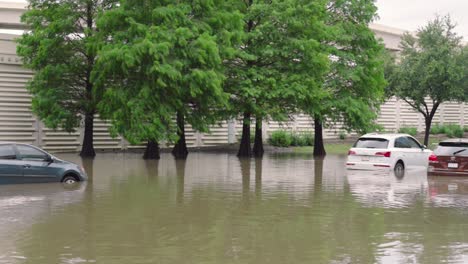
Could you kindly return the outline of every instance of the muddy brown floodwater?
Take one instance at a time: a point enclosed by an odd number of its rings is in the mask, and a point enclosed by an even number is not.
[[[345,156],[329,156],[323,160],[315,160],[309,155],[267,155],[263,159],[241,160],[230,154],[193,153],[186,161],[177,161],[165,153],[160,161],[142,161],[139,154],[99,154],[95,160],[82,160],[75,155],[67,154],[59,157],[83,164],[91,178],[89,182],[68,189],[60,184],[10,185],[0,186],[0,263],[31,263],[38,264],[73,263],[124,264],[147,263],[293,263],[468,263],[468,178],[428,178],[425,171],[409,171],[401,180],[391,174],[353,171],[347,172],[344,167]]]

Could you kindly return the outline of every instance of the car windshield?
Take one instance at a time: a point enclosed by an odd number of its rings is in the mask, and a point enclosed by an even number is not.
[[[459,156],[468,157],[468,143],[462,142],[441,142],[437,148],[435,149],[434,154],[438,156]]]
[[[379,138],[360,138],[354,145],[353,147],[356,148],[371,148],[382,149],[386,149],[388,146],[389,141],[387,139]]]

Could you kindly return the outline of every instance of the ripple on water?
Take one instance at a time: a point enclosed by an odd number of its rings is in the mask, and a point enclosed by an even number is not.
[[[92,181],[70,191],[60,185],[0,186],[0,237],[9,237],[0,241],[0,263],[168,263],[413,263],[462,262],[466,260],[468,239],[468,218],[465,201],[468,197],[468,181],[433,178],[428,179],[425,173],[411,172],[401,179],[372,172],[347,172],[344,167],[345,157],[332,156],[316,161],[309,155],[267,155],[262,159],[238,159],[235,155],[191,153],[187,161],[176,161],[168,154],[163,154],[161,161],[142,161],[139,154],[102,154],[83,164]],[[77,156],[63,155],[67,159],[82,162]]]

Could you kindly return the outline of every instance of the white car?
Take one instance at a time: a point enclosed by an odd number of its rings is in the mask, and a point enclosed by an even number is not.
[[[372,133],[361,136],[349,151],[346,166],[349,169],[356,169],[369,170],[379,168],[383,169],[394,170],[396,175],[403,176],[404,170],[412,168],[425,168],[427,171],[428,159],[432,152],[422,145],[414,138],[407,134],[376,134]]]

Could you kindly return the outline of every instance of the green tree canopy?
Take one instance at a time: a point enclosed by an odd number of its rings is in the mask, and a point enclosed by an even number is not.
[[[237,58],[228,62],[229,71],[226,89],[231,95],[231,114],[235,117],[243,115],[243,129],[239,156],[251,156],[250,139],[250,124],[252,116],[256,118],[257,129],[254,152],[259,155],[263,154],[262,148],[257,145],[262,143],[261,136],[261,123],[264,118],[273,118],[279,120],[285,120],[288,115],[297,111],[298,102],[308,95],[318,93],[324,74],[327,70],[328,64],[327,54],[321,45],[326,33],[326,28],[324,24],[325,16],[326,1],[285,0],[257,1],[239,1],[239,8],[245,16],[244,22],[244,40],[239,50]]]
[[[394,83],[392,87],[394,94],[405,101],[414,109],[423,115],[425,119],[425,134],[424,145],[428,144],[430,128],[432,123],[432,120],[437,111],[438,107],[444,102],[449,101],[463,101],[465,97],[466,62],[460,37],[454,32],[455,26],[449,17],[438,17],[417,31],[416,35],[406,34],[403,38],[401,44],[402,49],[400,61],[395,72]]]
[[[123,134],[130,142],[135,143],[146,140],[158,142],[162,140],[174,140],[174,132],[178,132],[179,138],[184,138],[184,119],[197,130],[208,131],[208,125],[215,123],[214,113],[216,108],[225,108],[229,97],[223,90],[224,74],[223,61],[233,56],[235,52],[234,45],[238,42],[242,19],[240,13],[233,9],[230,1],[214,0],[180,1],[148,1],[122,0],[119,8],[109,12],[100,19],[99,24],[103,29],[103,37],[109,41],[101,51],[98,65],[101,70],[96,78],[102,85],[107,87],[104,93],[105,102],[100,105],[100,109],[112,122],[114,132]],[[178,118],[177,127],[172,122],[177,113]]]
[[[355,0],[351,1],[337,0],[330,0],[328,3],[326,24],[328,28],[327,40],[322,43],[328,49],[330,62],[330,69],[323,83],[321,93],[312,97],[310,101],[305,101],[302,105],[302,110],[314,117],[315,133],[314,155],[325,155],[325,150],[323,144],[322,127],[340,122],[348,130],[356,130],[360,132],[374,128],[374,121],[377,116],[379,107],[383,100],[385,81],[383,71],[383,55],[384,47],[376,38],[369,25],[376,15],[376,7],[373,0]]]
[[[29,0],[29,9],[22,17],[22,21],[32,29],[21,36],[18,40],[17,54],[22,58],[25,67],[33,70],[35,74],[27,87],[33,96],[32,101],[32,109],[48,127],[56,128],[60,127],[70,132],[76,129],[84,116],[85,132],[81,156],[94,156],[93,139],[93,122],[97,104],[102,99],[94,89],[93,83],[90,79],[92,73],[96,70],[95,65],[97,50],[100,44],[97,34],[96,19],[99,14],[106,10],[113,8],[115,1],[111,0],[72,0],[66,1],[44,0]]]

